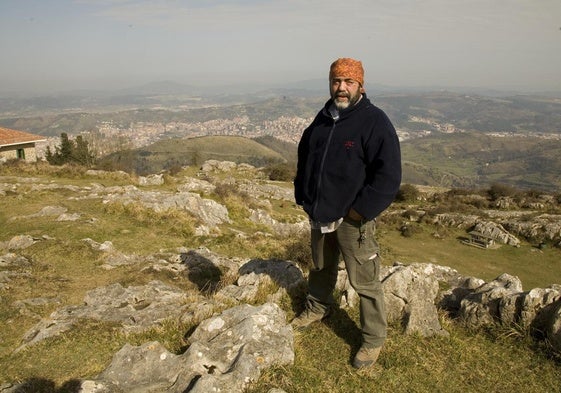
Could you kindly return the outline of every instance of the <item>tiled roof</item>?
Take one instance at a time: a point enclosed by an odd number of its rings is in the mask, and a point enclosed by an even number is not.
[[[0,127],[0,146],[14,145],[24,143],[42,141],[47,138],[40,136],[21,131],[14,130],[6,128]]]

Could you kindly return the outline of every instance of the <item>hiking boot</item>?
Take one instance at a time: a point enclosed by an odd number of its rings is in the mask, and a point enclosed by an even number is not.
[[[364,368],[371,366],[376,362],[379,356],[382,347],[369,348],[362,346],[357,353],[354,359],[353,358],[352,366],[357,369]]]
[[[302,330],[308,327],[312,324],[320,321],[328,317],[330,313],[329,309],[324,313],[317,313],[312,311],[307,307],[302,313],[292,320],[291,325],[296,330]]]

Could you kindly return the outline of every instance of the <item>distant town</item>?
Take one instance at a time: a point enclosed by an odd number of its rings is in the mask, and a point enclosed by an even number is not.
[[[214,135],[241,136],[251,138],[269,135],[286,142],[297,144],[303,131],[311,122],[314,118],[290,117],[282,116],[273,120],[265,120],[254,124],[247,115],[228,119],[215,119],[202,122],[136,122],[127,127],[122,127],[111,121],[102,121],[97,130],[83,133],[87,140],[93,145],[96,155],[101,156],[120,150],[142,148],[163,139],[174,138],[191,138]],[[434,119],[414,116],[410,116],[410,121],[427,125],[426,129],[412,130],[395,127],[400,141],[429,136],[435,132],[447,134],[466,132],[452,123],[441,123]],[[46,142],[38,143],[38,157],[44,157],[47,145],[52,149],[60,143],[59,137],[49,137]],[[548,139],[561,140],[561,134],[553,133],[533,132],[524,135]],[[521,134],[503,131],[487,133],[489,135],[499,137],[510,137]]]

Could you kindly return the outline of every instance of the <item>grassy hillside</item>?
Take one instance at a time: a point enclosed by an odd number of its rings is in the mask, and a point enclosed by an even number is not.
[[[288,142],[280,140],[272,136],[265,136],[261,137],[254,138],[255,141],[269,148],[278,153],[285,159],[290,163],[296,163],[297,159],[297,146],[293,143]]]
[[[183,104],[176,107],[164,100],[159,104],[156,96],[149,96],[150,104],[137,104],[135,109],[122,110],[117,101],[113,110],[106,108],[103,112],[96,109],[87,110],[87,101],[78,113],[73,105],[71,110],[54,111],[57,106],[53,103],[54,97],[44,98],[29,107],[51,109],[50,114],[33,115],[22,105],[13,108],[20,108],[25,114],[18,116],[10,116],[6,114],[0,120],[0,125],[46,136],[58,136],[62,131],[72,135],[97,128],[103,122],[109,122],[126,128],[137,122],[169,123],[174,122],[202,122],[215,119],[230,119],[241,116],[248,116],[251,124],[258,124],[266,120],[274,120],[281,116],[309,118],[316,114],[328,97],[326,90],[325,95],[315,97],[279,96],[244,104],[228,105],[207,101],[194,107],[192,96]],[[431,129],[430,125],[414,121],[411,117],[417,117],[441,123],[450,123],[461,129],[469,131],[492,132],[501,131],[521,134],[530,133],[561,133],[561,100],[554,98],[528,96],[490,97],[443,92],[388,94],[376,95],[376,92],[369,92],[370,99],[387,113],[397,127],[414,132],[423,129]]]
[[[502,183],[526,189],[533,188],[553,191],[561,188],[561,154],[561,140],[553,140],[534,137],[496,137],[474,132],[453,134],[441,134],[402,142],[402,156],[404,163],[404,182],[452,187],[484,187],[494,183]]]
[[[44,341],[25,351],[14,353],[24,332],[53,311],[64,306],[80,304],[87,290],[118,282],[124,286],[141,285],[156,278],[189,292],[194,286],[186,275],[179,277],[164,271],[142,270],[136,265],[123,265],[110,270],[102,269],[103,260],[100,252],[91,249],[82,239],[89,238],[99,242],[110,241],[119,252],[138,255],[154,255],[179,248],[195,249],[202,246],[227,257],[252,258],[310,259],[306,236],[298,239],[279,236],[249,221],[248,205],[270,206],[271,213],[287,222],[302,212],[289,202],[267,199],[260,204],[246,194],[236,192],[236,186],[220,187],[221,177],[206,175],[218,186],[215,194],[205,195],[226,205],[235,223],[221,225],[219,235],[194,236],[195,218],[183,211],[156,212],[139,205],[104,204],[101,198],[83,198],[77,189],[90,190],[93,182],[101,183],[106,187],[131,185],[130,179],[109,175],[102,179],[85,176],[82,168],[35,166],[12,167],[0,166],[2,190],[0,194],[0,243],[25,233],[39,240],[29,248],[16,252],[32,261],[28,266],[8,268],[10,280],[0,294],[0,384],[25,380],[36,381],[37,393],[71,393],[73,379],[94,377],[109,364],[114,353],[126,343],[136,346],[157,339],[174,353],[182,353],[189,344],[184,338],[193,326],[171,321],[144,333],[123,334],[115,324],[85,320],[69,332]],[[326,392],[489,392],[559,392],[561,374],[560,357],[514,328],[496,328],[470,332],[444,314],[440,318],[451,337],[425,338],[403,334],[401,325],[390,325],[389,337],[377,368],[365,373],[355,372],[348,363],[358,346],[360,335],[356,326],[358,314],[355,308],[337,311],[330,320],[296,336],[294,344],[296,357],[294,365],[268,370],[247,393],[265,393],[276,386],[289,393]],[[560,250],[552,247],[540,251],[524,241],[520,248],[504,247],[494,250],[470,248],[459,243],[460,230],[439,228],[439,237],[433,236],[435,227],[425,222],[420,231],[407,238],[401,236],[398,223],[391,223],[382,218],[378,226],[383,262],[388,265],[398,262],[431,262],[456,268],[462,273],[490,280],[503,272],[520,276],[526,290],[535,286],[545,287],[561,277]],[[81,216],[78,221],[59,221],[52,217],[35,215],[45,206],[60,206]],[[168,176],[162,190],[174,189],[186,176],[197,177],[197,167],[183,169],[176,177]],[[288,299],[280,302],[290,319],[294,314]],[[24,303],[32,298],[47,299],[45,303]],[[396,203],[391,209],[406,209],[408,205]],[[419,200],[415,208],[429,209]],[[233,178],[241,173],[221,174]],[[264,301],[268,292],[255,302]]]
[[[490,97],[443,92],[375,95],[374,91],[369,95],[374,103],[386,111],[398,129],[414,137],[431,130],[431,137],[416,138],[403,142],[404,182],[459,187],[484,187],[496,181],[520,187],[552,190],[561,188],[561,159],[558,153],[561,149],[561,141],[554,139],[539,139],[534,135],[545,134],[552,136],[561,134],[561,100],[553,98],[528,96]],[[23,117],[0,118],[0,125],[47,136],[59,136],[63,131],[71,135],[98,129],[102,123],[109,123],[121,130],[126,130],[140,122],[165,125],[175,122],[190,124],[220,119],[247,118],[243,126],[254,132],[265,129],[265,123],[282,117],[306,119],[314,116],[327,97],[278,96],[250,103],[233,105],[211,105],[209,101],[206,107],[185,109],[188,105],[171,109],[157,109],[141,108],[100,113],[82,112]],[[229,140],[217,140],[200,147],[175,139],[137,150],[118,153],[108,158],[103,165],[143,174],[215,158],[260,165],[280,159],[267,149],[263,151],[244,147],[230,152]],[[294,161],[296,147],[266,135],[256,140],[290,162]],[[444,135],[438,128],[444,125],[451,125],[462,132]],[[298,137],[302,130],[300,126],[284,131]],[[488,135],[498,131],[515,135],[501,138]],[[191,129],[187,125],[180,136],[190,136]]]
[[[558,153],[561,149],[561,140],[554,140],[535,137],[499,137],[473,132],[449,134],[437,134],[427,137],[402,142],[403,178],[404,183],[460,188],[484,188],[496,183],[507,184],[518,188],[554,191],[561,188],[561,157]],[[98,163],[100,167],[120,169],[141,174],[156,173],[170,168],[201,163],[208,159],[226,160],[258,166],[263,166],[286,161],[292,166],[296,161],[296,145],[267,136],[253,139],[231,136],[210,136],[196,138],[163,140],[148,147],[112,154]]]
[[[238,163],[247,163],[258,167],[273,163],[277,163],[285,161],[282,155],[266,146],[248,138],[233,136],[209,136],[205,137],[179,139],[179,138],[163,140],[146,147],[112,154],[104,158],[99,162],[99,166],[118,169],[141,175],[155,173],[168,169],[191,165],[199,165],[210,159],[222,161],[232,161]]]
[[[503,131],[523,134],[528,132],[561,133],[561,101],[555,98],[524,96],[491,97],[461,94],[444,91],[440,92],[397,94],[384,94],[373,98],[374,103],[386,111],[399,128],[415,129],[415,123],[411,121],[411,116],[432,119],[440,123],[450,123],[459,128],[470,131],[490,132]]]

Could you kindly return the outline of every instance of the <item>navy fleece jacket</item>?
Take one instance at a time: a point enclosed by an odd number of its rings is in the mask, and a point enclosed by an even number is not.
[[[362,99],[355,105],[340,112],[338,119],[333,119],[328,110],[333,100],[328,101],[309,126],[304,131],[298,146],[298,156],[297,173],[294,181],[296,202],[303,207],[312,220],[325,223],[334,221],[347,215],[352,207],[367,220],[374,219],[392,203],[399,189],[401,180],[401,162],[399,141],[395,129],[386,114],[376,106],[363,94]]]

